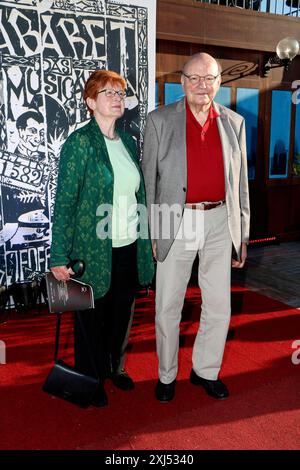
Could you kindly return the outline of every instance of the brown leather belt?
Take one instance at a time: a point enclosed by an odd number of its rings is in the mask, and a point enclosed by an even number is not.
[[[225,204],[226,202],[227,201],[223,200],[213,203],[215,202],[211,202],[193,203],[187,203],[185,204],[185,208],[191,209],[202,210],[209,210],[214,208],[219,207]]]

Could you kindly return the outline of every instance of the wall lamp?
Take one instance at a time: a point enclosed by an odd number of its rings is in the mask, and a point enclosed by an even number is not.
[[[267,61],[264,65],[263,71],[265,76],[267,76],[272,68],[283,67],[285,71],[287,71],[292,61],[299,51],[300,46],[298,41],[294,38],[290,37],[287,37],[278,42],[276,49],[276,55],[269,56]]]

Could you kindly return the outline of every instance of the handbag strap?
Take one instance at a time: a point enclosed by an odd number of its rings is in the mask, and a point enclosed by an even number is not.
[[[54,360],[55,363],[58,359],[58,355],[59,343],[60,332],[61,318],[62,313],[57,313],[56,316],[56,328],[55,343]]]
[[[95,373],[96,378],[99,379],[99,376],[94,358],[92,352],[87,336],[86,331],[81,318],[80,314],[77,310],[75,314],[77,317],[80,328],[83,334],[84,339],[86,343],[90,360]],[[61,320],[62,314],[61,312],[56,314],[56,328],[55,345],[54,358],[54,362],[57,362],[58,358],[59,342],[60,334]]]

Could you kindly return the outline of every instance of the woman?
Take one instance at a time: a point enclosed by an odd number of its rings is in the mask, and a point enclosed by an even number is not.
[[[138,229],[141,222],[136,204],[145,205],[145,190],[142,176],[138,163],[134,139],[129,135],[115,128],[116,121],[124,114],[125,80],[115,72],[102,70],[92,73],[85,85],[84,99],[92,117],[89,123],[71,134],[62,148],[55,205],[50,263],[52,273],[59,280],[68,281],[72,272],[67,266],[68,262],[73,259],[84,259],[86,267],[82,281],[92,285],[95,299],[95,309],[78,313],[75,317],[75,366],[79,371],[88,375],[95,375],[83,333],[79,323],[83,324],[96,363],[100,384],[93,402],[94,406],[106,406],[108,401],[103,385],[106,378],[110,377],[115,385],[124,390],[131,390],[135,385],[125,371],[120,372],[119,366],[122,347],[128,327],[137,284],[147,285],[151,282],[154,272],[151,245],[148,235],[144,238],[138,236]],[[81,322],[77,321],[80,314]]]

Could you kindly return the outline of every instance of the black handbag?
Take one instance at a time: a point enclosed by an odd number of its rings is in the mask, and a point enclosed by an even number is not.
[[[99,378],[91,349],[89,344],[84,326],[82,323],[80,315],[76,311],[75,314],[78,317],[79,325],[81,329],[87,346],[90,359],[95,373],[95,377],[89,376],[81,373],[74,368],[68,365],[63,361],[58,359],[58,355],[60,331],[62,312],[57,312],[55,346],[54,361],[55,363],[48,376],[43,386],[43,391],[52,395],[70,402],[80,407],[85,408],[91,405],[99,384]]]
[[[88,344],[84,328],[81,322],[80,316],[78,314],[79,323],[84,335],[89,351],[91,361],[95,370],[95,377],[89,376],[81,373],[74,368],[68,365],[63,361],[58,359],[58,351],[60,330],[61,316],[63,314],[57,314],[56,335],[54,365],[49,374],[43,386],[43,390],[51,395],[68,401],[80,407],[85,408],[91,405],[99,384],[99,379],[93,357]]]
[[[62,361],[58,360],[50,372],[43,387],[44,391],[52,395],[70,402],[79,406],[79,407],[86,408],[91,405],[97,389],[99,382],[96,378],[82,374]]]

